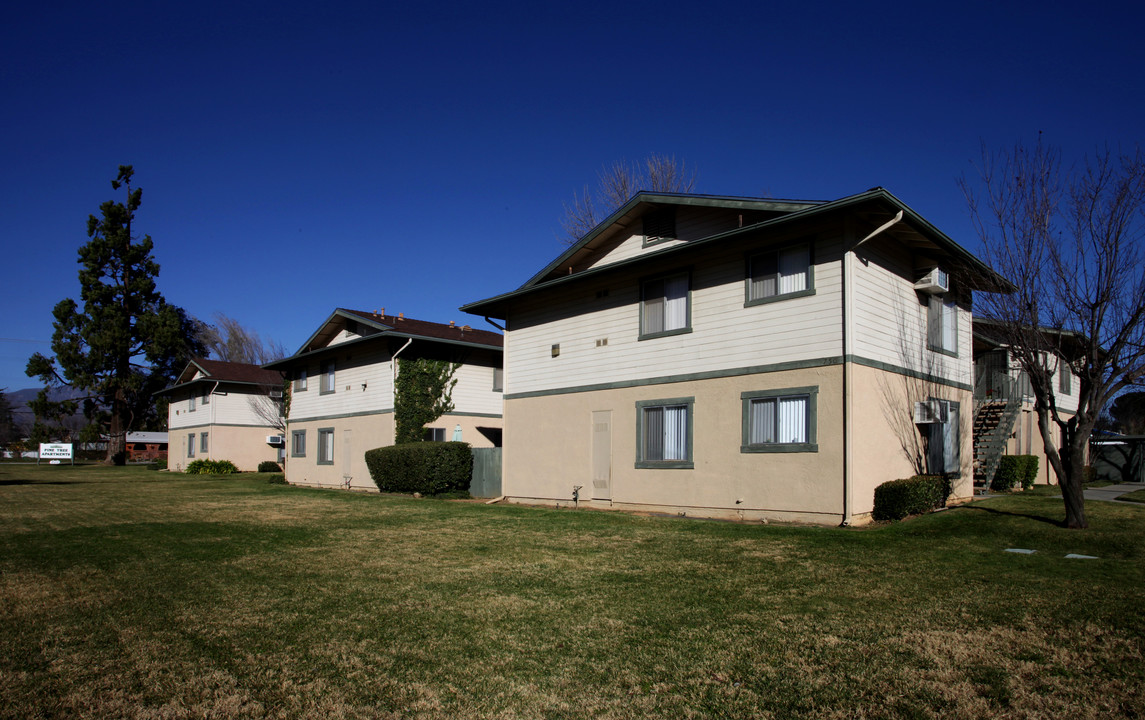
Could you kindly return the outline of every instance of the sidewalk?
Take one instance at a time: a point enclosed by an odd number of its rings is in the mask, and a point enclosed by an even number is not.
[[[1087,488],[1083,490],[1084,500],[1118,501],[1117,498],[1122,495],[1139,490],[1145,489],[1145,483],[1125,483],[1098,488]]]

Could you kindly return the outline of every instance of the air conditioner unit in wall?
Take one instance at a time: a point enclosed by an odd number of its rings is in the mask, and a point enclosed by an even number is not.
[[[920,291],[932,294],[939,294],[948,292],[950,287],[948,273],[937,267],[930,269],[920,280],[915,283],[914,288]]]
[[[269,397],[272,399],[282,399],[283,395],[282,390],[269,390]]]
[[[917,424],[924,424],[943,423],[947,421],[946,412],[946,405],[940,401],[936,400],[923,401],[916,402],[914,410],[914,422]]]
[[[266,443],[269,445],[276,446],[284,444],[284,436],[280,435],[271,435],[266,437]]]

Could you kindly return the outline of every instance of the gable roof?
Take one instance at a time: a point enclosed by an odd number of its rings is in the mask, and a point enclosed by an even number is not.
[[[974,255],[947,236],[884,188],[877,187],[865,192],[832,201],[783,201],[691,195],[639,193],[583,238],[516,290],[462,306],[461,311],[504,319],[509,302],[544,289],[628,268],[651,259],[692,252],[719,242],[762,230],[782,230],[794,224],[820,218],[834,212],[847,211],[860,213],[880,225],[902,213],[901,219],[885,231],[914,249],[935,252],[946,257],[963,271],[971,288],[992,291],[1010,291],[1013,286]],[[722,207],[726,208],[759,210],[771,216],[764,220],[699,239],[669,245],[626,259],[565,274],[556,273],[559,268],[570,267],[600,249],[607,237],[655,205]]]
[[[161,395],[192,384],[211,383],[225,383],[235,385],[266,386],[278,387],[283,381],[283,375],[278,371],[265,369],[259,365],[198,358],[193,358],[176,379],[175,384],[154,394]],[[197,373],[201,373],[200,377],[195,377]]]
[[[264,365],[269,369],[288,367],[296,359],[324,351],[330,347],[329,342],[351,322],[357,323],[360,337],[337,344],[338,348],[354,343],[386,337],[428,340],[453,345],[485,348],[498,351],[502,350],[504,340],[501,334],[484,330],[478,330],[466,325],[446,324],[408,318],[401,314],[395,316],[377,312],[362,311],[337,308],[303,344],[293,356]]]

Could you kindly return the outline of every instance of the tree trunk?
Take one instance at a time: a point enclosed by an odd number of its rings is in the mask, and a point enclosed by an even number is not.
[[[126,402],[123,397],[123,389],[118,389],[113,399],[109,427],[107,449],[107,454],[103,464],[121,466],[126,464],[126,424],[124,420]]]
[[[1083,529],[1089,527],[1085,515],[1082,480],[1084,469],[1072,467],[1068,473],[1069,477],[1060,479],[1060,487],[1066,511],[1065,518],[1065,527],[1072,529]]]

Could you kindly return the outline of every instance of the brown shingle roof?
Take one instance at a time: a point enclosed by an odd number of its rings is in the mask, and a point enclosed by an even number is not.
[[[197,366],[207,375],[209,380],[224,382],[235,382],[265,385],[280,385],[283,379],[282,373],[274,370],[267,370],[257,365],[196,358],[192,362]]]
[[[467,325],[453,325],[369,312],[339,308],[342,312],[359,317],[367,321],[384,325],[399,333],[423,337],[493,346],[498,348],[503,347],[503,335],[494,332],[474,329]]]

